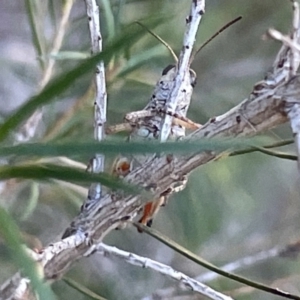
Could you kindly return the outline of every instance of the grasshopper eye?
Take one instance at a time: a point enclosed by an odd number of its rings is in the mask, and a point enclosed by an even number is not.
[[[190,76],[190,83],[193,88],[194,88],[197,82],[197,76],[195,71],[191,69],[189,70]]]
[[[175,65],[168,65],[167,67],[163,69],[162,74],[162,75],[166,75],[171,69],[175,68]]]

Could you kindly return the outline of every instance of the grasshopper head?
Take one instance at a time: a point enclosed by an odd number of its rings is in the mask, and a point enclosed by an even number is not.
[[[170,64],[172,65],[169,65],[163,69],[162,74],[162,76],[165,76],[170,74],[171,76],[171,72],[173,75],[175,72],[175,67],[177,66]]]
[[[167,67],[163,69],[162,74],[163,77],[168,80],[173,80],[176,74],[176,65],[168,65]],[[189,71],[190,77],[190,83],[193,88],[195,87],[197,78],[196,72],[194,70],[190,69]]]

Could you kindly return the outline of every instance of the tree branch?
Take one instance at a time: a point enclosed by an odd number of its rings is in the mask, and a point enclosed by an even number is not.
[[[77,259],[83,256],[93,242],[100,242],[106,234],[117,226],[131,215],[136,214],[140,207],[141,203],[145,202],[141,195],[132,195],[124,196],[115,192],[110,192],[101,199],[101,203],[96,203],[76,217],[69,228],[69,233],[75,234],[63,240],[51,245],[44,250],[45,272],[47,278],[55,278],[60,275]],[[272,97],[266,96],[253,97],[253,93],[248,98],[228,112],[211,120],[200,129],[191,135],[187,137],[187,141],[193,138],[199,138],[223,136],[237,137],[253,135],[272,128],[287,121],[287,117],[285,111],[285,102],[283,99],[284,95],[300,90],[300,77],[297,76],[279,88],[274,88]],[[218,156],[217,152],[206,151],[201,153],[174,157],[171,162],[165,156],[153,158],[149,164],[136,169],[126,177],[128,182],[146,187],[153,186],[154,182],[157,186],[153,192],[154,197],[158,196],[171,185],[176,182],[177,177],[189,173],[196,168],[213,160]]]
[[[100,253],[105,256],[112,255],[120,258],[133,265],[145,268],[149,268],[159,273],[163,274],[176,280],[195,292],[199,293],[208,297],[211,299],[220,300],[228,300],[232,299],[232,298],[214,290],[198,281],[189,277],[181,272],[175,270],[169,266],[155,261],[151,259],[144,257],[139,256],[133,253],[121,250],[115,247],[113,247],[100,243],[95,245],[90,248],[90,252],[85,255],[89,255],[96,252]]]

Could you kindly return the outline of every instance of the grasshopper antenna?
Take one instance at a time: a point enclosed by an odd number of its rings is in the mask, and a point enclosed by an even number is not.
[[[190,59],[190,64],[192,63],[196,55],[208,44],[216,37],[221,33],[232,25],[236,23],[237,22],[242,19],[242,16],[239,16],[231,21],[225,25],[214,34],[199,47],[197,51],[193,53]]]
[[[178,58],[173,50],[168,43],[159,36],[153,32],[143,24],[138,21],[134,22],[136,23],[143,28],[159,41],[168,49],[174,59],[176,63],[178,62]]]

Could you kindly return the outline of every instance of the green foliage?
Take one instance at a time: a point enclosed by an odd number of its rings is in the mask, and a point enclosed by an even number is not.
[[[168,142],[162,144],[158,142],[150,142],[145,145],[145,143],[139,142],[132,142],[128,143],[123,141],[103,141],[99,143],[94,142],[78,143],[73,142],[55,143],[38,143],[24,144],[13,146],[8,146],[0,148],[0,156],[36,156],[40,157],[55,156],[66,156],[71,157],[78,156],[78,154],[83,155],[93,156],[94,153],[100,152],[108,156],[112,155],[116,155],[120,153],[120,148],[122,149],[122,153],[127,154],[152,153],[158,153],[169,152],[190,154],[196,152],[209,151],[209,150],[221,152],[229,149],[236,155],[240,155],[244,152],[263,151],[268,151],[261,147],[265,138],[240,139],[224,138],[208,139],[186,141]],[[271,150],[268,153],[272,154]]]

